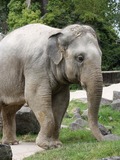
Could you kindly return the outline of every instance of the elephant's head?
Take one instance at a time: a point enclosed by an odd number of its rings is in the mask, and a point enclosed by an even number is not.
[[[50,37],[48,43],[48,54],[52,61],[55,65],[57,69],[56,74],[59,74],[55,77],[61,77],[57,79],[62,79],[62,83],[65,80],[70,83],[81,83],[87,92],[88,104],[89,107],[88,112],[88,118],[90,127],[94,135],[97,139],[97,140],[101,140],[104,138],[98,128],[98,113],[102,92],[102,84],[101,63],[101,58],[102,54],[100,49],[98,43],[95,32],[90,26],[82,25],[70,25],[62,30],[58,33]]]

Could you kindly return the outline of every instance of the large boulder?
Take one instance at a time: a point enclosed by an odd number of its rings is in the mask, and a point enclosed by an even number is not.
[[[40,129],[39,123],[38,122],[33,112],[29,107],[23,106],[16,114],[16,130],[18,134],[23,134],[21,135],[31,133],[38,134],[38,133]]]
[[[120,99],[120,92],[118,91],[113,91],[113,101]]]
[[[106,105],[108,105],[106,106],[111,105],[112,101],[112,100],[107,99],[103,98],[101,98],[101,101],[100,106]]]
[[[106,127],[99,123],[98,126],[102,134],[102,135],[106,135],[111,134],[111,129],[113,129],[109,127],[110,129],[107,129]]]
[[[120,111],[120,99],[116,99],[118,100],[114,100],[111,105],[113,109],[118,110],[116,111]]]
[[[10,146],[8,145],[6,145],[0,144],[0,160],[12,160],[12,151]]]
[[[120,111],[120,92],[118,91],[113,91],[113,101],[111,105],[113,109]]]

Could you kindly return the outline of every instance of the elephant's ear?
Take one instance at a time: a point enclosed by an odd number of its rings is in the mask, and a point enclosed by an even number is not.
[[[49,37],[48,42],[47,51],[49,55],[49,56],[55,64],[59,64],[62,59],[63,58],[62,53],[60,50],[60,45],[59,47],[58,39],[59,37],[62,33],[59,32],[59,33],[53,35]]]

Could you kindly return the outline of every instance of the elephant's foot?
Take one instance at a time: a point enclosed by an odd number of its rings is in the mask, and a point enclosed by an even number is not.
[[[37,145],[42,148],[47,150],[50,149],[58,148],[62,146],[62,144],[59,140],[55,140],[51,138],[43,138],[37,137],[36,142]]]
[[[107,134],[109,135],[105,135],[103,138],[104,141],[113,141],[120,140],[120,136],[119,136],[112,134]]]
[[[2,144],[13,145],[15,145],[19,144],[19,141],[15,140],[2,140]]]
[[[62,142],[59,140],[54,140],[55,145],[56,143],[57,148],[61,147],[62,146]]]
[[[50,142],[52,147],[50,148],[58,148],[62,147],[62,142],[60,140],[52,138]]]

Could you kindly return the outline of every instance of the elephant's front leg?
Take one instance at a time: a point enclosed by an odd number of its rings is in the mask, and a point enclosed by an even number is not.
[[[55,123],[53,114],[52,107],[51,93],[50,92],[52,91],[49,91],[43,87],[42,88],[41,86],[37,88],[35,92],[34,92],[33,88],[32,90],[30,89],[26,90],[26,99],[30,107],[33,111],[35,113],[36,117],[39,122],[40,126],[40,131],[36,139],[36,144],[41,147],[45,149],[55,148],[53,147],[55,147],[54,143],[52,139],[53,132],[55,128]],[[30,86],[29,86],[30,88],[32,87]]]
[[[38,110],[34,112],[38,120],[40,124],[40,131],[36,139],[36,144],[41,147],[45,149],[47,149],[54,148],[55,146],[53,141],[51,137],[52,137],[55,126],[55,123],[53,114],[52,110],[51,105],[49,107],[46,103],[47,99],[44,97],[43,96],[41,100],[43,103],[43,105],[40,101],[40,109],[38,109]],[[34,109],[32,110],[34,111]]]
[[[57,94],[53,95],[52,99],[52,103],[53,111],[55,122],[55,128],[53,134],[53,140],[54,140],[57,147],[61,146],[62,144],[59,140],[59,133],[61,125],[61,123],[67,108],[69,103],[69,86],[63,86],[59,92]]]

